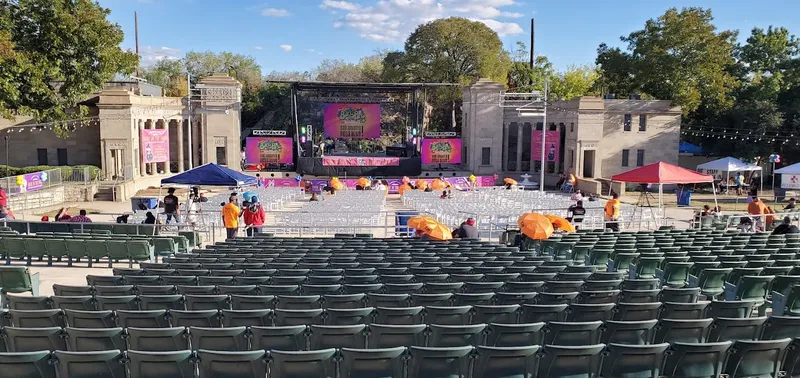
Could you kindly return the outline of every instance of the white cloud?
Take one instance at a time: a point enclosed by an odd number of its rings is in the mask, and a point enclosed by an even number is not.
[[[322,56],[325,53],[316,50],[314,49],[308,49],[306,50],[309,54],[310,53]]]
[[[518,10],[519,3],[514,0],[371,0],[360,3],[336,0],[322,0],[320,7],[335,15],[337,11],[345,14],[333,21],[333,27],[339,29],[347,29],[357,32],[362,38],[385,43],[400,43],[419,25],[437,19],[455,16],[468,18],[485,24],[502,36],[520,34],[524,32],[520,24],[499,20],[524,17],[524,14],[511,11],[509,6]]]
[[[281,49],[287,52],[288,52],[292,51],[293,47],[292,45],[287,44],[283,44],[279,46]]]
[[[324,0],[322,4],[321,3],[321,8],[326,9],[337,9],[349,11],[353,11],[360,8],[357,4],[346,1],[330,0]]]
[[[263,47],[261,46],[254,46],[253,48],[256,50],[263,50]]]
[[[182,51],[180,49],[172,48],[164,46],[165,47],[142,46],[144,47],[140,47],[140,65],[144,67],[150,66],[163,59],[180,59],[182,55]]]
[[[287,17],[291,15],[291,14],[292,13],[285,9],[270,8],[266,8],[261,11],[261,15],[268,17]]]

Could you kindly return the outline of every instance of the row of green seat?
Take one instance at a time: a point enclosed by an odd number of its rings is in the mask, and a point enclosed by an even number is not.
[[[635,346],[612,344],[598,344],[579,347],[547,346],[503,347],[469,346],[433,348],[416,346],[369,350],[365,349],[335,348],[298,352],[271,350],[258,350],[242,352],[208,350],[163,352],[121,351],[117,349],[91,352],[43,351],[0,355],[0,369],[14,377],[68,378],[123,377],[149,378],[162,377],[194,377],[196,371],[200,377],[251,378],[276,378],[319,377],[387,377],[400,378],[439,377],[477,378],[500,377],[551,378],[574,377],[716,377],[724,374],[731,377],[777,377],[789,372],[793,377],[800,364],[800,354],[790,344],[797,345],[800,341],[789,339],[771,341],[746,341],[711,343],[682,343]]]

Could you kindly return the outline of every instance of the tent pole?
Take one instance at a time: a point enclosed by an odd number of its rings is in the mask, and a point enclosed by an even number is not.
[[[730,177],[729,176],[730,172],[728,171],[726,171],[726,179],[724,183],[726,190],[726,194],[730,195],[729,194],[729,188],[730,190],[729,181]]]
[[[712,180],[712,191],[714,194],[714,200],[715,208],[719,209],[718,205],[716,191],[715,185],[713,179]]]
[[[154,225],[153,226],[153,231],[152,236],[155,236],[159,221],[159,217],[160,213],[159,210],[160,206],[159,206],[162,193],[163,185],[159,185],[159,193],[157,198],[156,211],[156,221]],[[155,257],[157,263],[157,254]]]

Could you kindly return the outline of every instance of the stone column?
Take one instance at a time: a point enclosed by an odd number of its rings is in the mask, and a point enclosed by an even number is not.
[[[184,170],[184,142],[183,131],[184,125],[183,120],[176,120],[177,132],[177,147],[178,145],[177,167],[178,173],[183,172]]]
[[[139,150],[139,156],[136,156],[135,159],[138,159],[138,163],[140,172],[140,176],[144,177],[146,174],[146,167],[142,160],[143,151]],[[139,134],[138,136],[140,141],[139,144],[139,148],[141,148],[141,131],[144,129],[145,125],[145,121],[140,119],[140,120],[135,121],[137,122],[137,131]]]
[[[160,170],[165,174],[169,174],[170,172],[170,163],[168,160],[167,162],[159,163],[164,167]],[[167,135],[169,135],[169,121],[165,119],[161,119],[161,129],[166,129],[167,131]]]

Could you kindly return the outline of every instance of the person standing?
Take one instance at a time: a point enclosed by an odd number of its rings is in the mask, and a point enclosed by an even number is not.
[[[753,201],[748,204],[747,212],[751,215],[756,216],[756,225],[757,229],[761,230],[765,230],[766,221],[766,217],[764,215],[770,213],[766,205],[757,197],[753,197]]]
[[[245,208],[243,217],[246,227],[247,236],[252,236],[256,233],[262,232],[262,227],[265,221],[265,213],[256,196],[251,197],[249,206]]]
[[[607,202],[604,209],[604,216],[606,223],[606,228],[610,229],[613,231],[619,231],[619,224],[620,210],[621,204],[619,200],[619,194],[615,193],[612,195],[612,199]]]
[[[167,196],[165,196],[163,200],[164,206],[164,212],[166,216],[165,224],[169,224],[174,216],[176,223],[180,223],[179,212],[179,202],[178,197],[174,195],[175,191],[175,188],[169,188]]]
[[[570,206],[567,210],[569,215],[566,219],[571,222],[577,224],[582,222],[585,216],[586,212],[585,208],[583,206],[583,201],[578,200],[575,205]]]
[[[238,229],[239,223],[239,218],[242,214],[240,209],[238,205],[238,198],[235,196],[231,196],[228,203],[222,207],[222,212],[223,222],[226,229],[227,235],[227,239],[231,239],[236,237]]]
[[[7,206],[7,200],[8,202],[7,193],[2,186],[0,187],[0,206],[4,207]]]
[[[737,195],[742,195],[743,191],[744,183],[745,179],[743,174],[740,171],[735,178],[735,182],[737,193]]]

